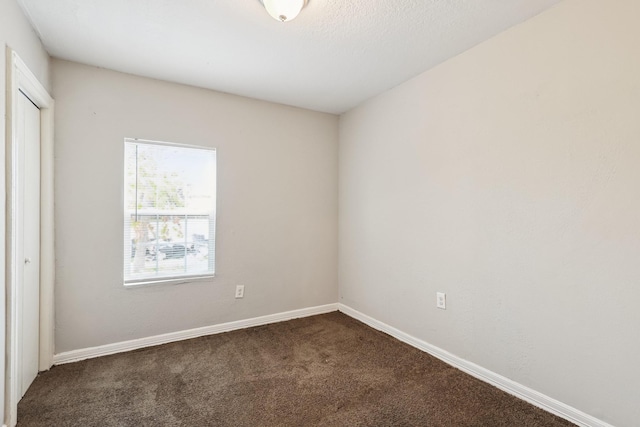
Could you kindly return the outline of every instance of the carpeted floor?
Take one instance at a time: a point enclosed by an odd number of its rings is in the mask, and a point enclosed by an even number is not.
[[[567,426],[573,425],[486,384],[434,358],[338,312],[189,340],[55,367],[39,376],[19,404],[18,423],[19,427],[38,426],[298,426]]]

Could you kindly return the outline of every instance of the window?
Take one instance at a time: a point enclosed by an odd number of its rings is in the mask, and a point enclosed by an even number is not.
[[[212,149],[133,139],[125,139],[124,238],[124,283],[129,285],[203,276],[213,276],[215,255],[216,163],[216,151]]]

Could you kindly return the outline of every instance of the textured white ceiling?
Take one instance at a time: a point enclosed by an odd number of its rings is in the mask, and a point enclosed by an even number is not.
[[[271,18],[257,0],[19,0],[52,56],[124,72],[201,87],[326,112],[341,113],[378,94],[539,13],[561,0],[312,0],[294,21],[282,24]]]

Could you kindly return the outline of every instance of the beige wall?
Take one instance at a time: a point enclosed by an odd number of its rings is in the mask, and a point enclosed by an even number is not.
[[[640,359],[640,258],[640,1],[570,0],[375,98],[340,118],[340,276],[340,301],[372,317],[614,425],[632,427],[640,421],[640,371],[637,366]],[[446,312],[435,308],[435,291],[447,292],[448,304]]]
[[[124,74],[55,59],[53,85],[56,98],[56,248],[57,258],[56,297],[56,353],[331,303],[337,301],[337,157],[338,117]],[[123,288],[123,200],[123,139],[129,137],[217,147],[218,167],[218,207],[216,253],[216,277],[208,281],[127,289]],[[245,285],[245,299],[234,299],[235,285]]]

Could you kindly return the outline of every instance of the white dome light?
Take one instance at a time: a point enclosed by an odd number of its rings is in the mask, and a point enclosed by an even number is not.
[[[268,13],[275,19],[282,22],[286,22],[295,18],[306,4],[307,0],[261,0]]]

